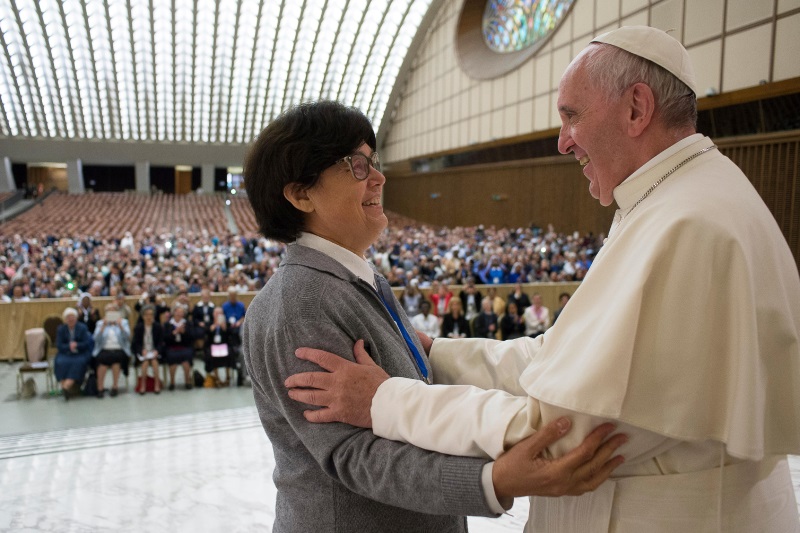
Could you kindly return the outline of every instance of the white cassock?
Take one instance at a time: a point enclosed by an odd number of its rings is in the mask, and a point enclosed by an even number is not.
[[[599,490],[579,497],[532,498],[526,531],[567,533],[800,532],[797,509],[785,454],[800,454],[800,280],[792,255],[772,215],[742,172],[716,149],[698,156],[666,179],[628,215],[629,210],[659,177],[712,142],[696,134],[677,143],[639,169],[613,192],[619,208],[608,240],[555,325],[542,336],[502,342],[483,339],[456,340],[436,339],[431,354],[435,382],[457,386],[429,385],[396,377],[380,386],[371,406],[375,434],[449,454],[497,457],[508,447],[559,416],[568,415],[574,423],[571,432],[548,450],[556,457],[575,447],[600,423],[613,420],[631,439],[620,451],[627,460]]]

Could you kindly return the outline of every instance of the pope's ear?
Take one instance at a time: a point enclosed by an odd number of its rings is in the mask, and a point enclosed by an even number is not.
[[[647,85],[643,83],[636,83],[629,89],[628,93],[630,105],[630,112],[628,124],[628,132],[633,138],[641,135],[650,124],[655,114],[655,97],[651,88]]]
[[[306,213],[310,213],[314,211],[314,207],[312,202],[307,193],[307,188],[302,184],[295,182],[285,185],[283,191],[284,197],[297,209]]]

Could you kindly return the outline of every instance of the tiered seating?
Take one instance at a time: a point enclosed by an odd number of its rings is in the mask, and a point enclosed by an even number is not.
[[[241,234],[246,235],[258,233],[258,228],[254,213],[247,197],[235,196],[230,198],[231,200],[230,208],[235,222]]]
[[[228,233],[222,197],[217,195],[183,195],[123,193],[105,193],[77,194],[57,193],[49,196],[43,203],[3,225],[1,232],[5,234],[17,233],[31,235],[45,234],[58,235],[99,235],[121,237],[129,230],[137,240],[144,235],[145,228],[151,228],[155,233],[175,232],[177,228],[198,232],[204,228],[212,234],[223,235]]]

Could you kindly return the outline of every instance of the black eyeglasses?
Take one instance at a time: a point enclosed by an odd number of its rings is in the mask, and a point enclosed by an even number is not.
[[[363,181],[368,177],[371,166],[380,172],[381,168],[379,156],[377,152],[373,152],[372,155],[368,157],[361,153],[357,153],[344,157],[336,162],[339,163],[347,163],[352,175],[356,180]]]

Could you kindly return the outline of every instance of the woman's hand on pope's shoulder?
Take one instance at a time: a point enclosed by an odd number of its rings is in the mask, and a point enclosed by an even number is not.
[[[374,362],[364,348],[364,340],[355,342],[354,351],[355,363],[326,351],[309,348],[300,348],[294,353],[298,358],[315,363],[328,372],[311,372],[295,374],[286,379],[285,386],[289,389],[288,394],[293,400],[322,408],[304,411],[304,416],[308,421],[317,423],[334,422],[343,422],[357,427],[372,428],[372,421],[370,412],[372,400],[379,386],[390,378],[388,374]]]

